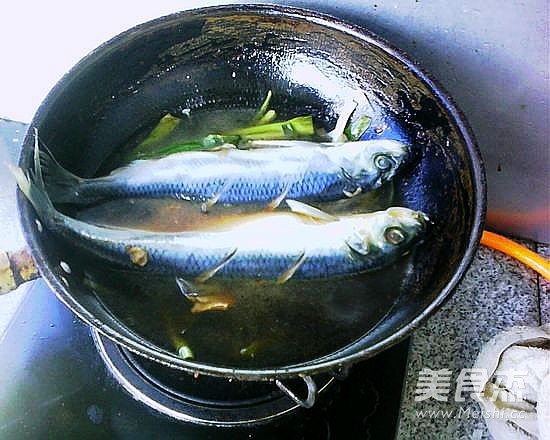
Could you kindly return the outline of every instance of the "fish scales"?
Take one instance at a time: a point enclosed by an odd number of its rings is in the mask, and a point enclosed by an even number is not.
[[[215,202],[231,204],[270,202],[283,195],[287,198],[306,201],[327,201],[341,199],[360,188],[362,192],[374,190],[393,178],[409,159],[409,148],[400,142],[387,140],[351,142],[328,146],[312,143],[298,144],[293,147],[269,148],[246,150],[232,149],[220,152],[200,151],[176,153],[160,159],[135,161],[127,166],[114,170],[110,175],[91,179],[82,179],[73,175],[56,163],[51,155],[43,154],[41,159],[44,170],[48,190],[53,202],[84,204],[104,199],[131,197],[173,197],[203,202],[215,198]]]
[[[407,253],[424,238],[428,217],[423,213],[400,207],[393,207],[373,213],[332,216],[310,206],[293,200],[286,200],[292,212],[267,212],[240,216],[232,221],[228,220],[206,226],[201,230],[172,233],[163,233],[93,225],[70,217],[57,210],[48,196],[42,177],[38,146],[36,142],[34,172],[28,175],[18,168],[12,167],[18,186],[32,204],[45,227],[59,234],[84,251],[114,263],[140,270],[193,278],[204,281],[211,277],[264,279],[284,282],[291,277],[300,279],[323,278],[354,274],[388,265]]]

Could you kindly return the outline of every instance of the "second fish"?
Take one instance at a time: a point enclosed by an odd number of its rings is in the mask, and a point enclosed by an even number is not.
[[[41,160],[49,194],[54,202],[80,204],[89,204],[108,199],[131,197],[145,197],[149,198],[172,197],[201,202],[205,209],[217,203],[232,204],[265,203],[275,207],[287,198],[305,201],[328,201],[342,199],[379,188],[383,183],[391,180],[410,159],[410,148],[400,142],[389,140],[366,141],[326,144],[296,142],[295,146],[241,150],[230,146],[220,151],[200,151],[176,153],[159,159],[137,160],[124,167],[116,169],[106,176],[88,179],[78,177],[61,167],[49,153],[42,152]]]

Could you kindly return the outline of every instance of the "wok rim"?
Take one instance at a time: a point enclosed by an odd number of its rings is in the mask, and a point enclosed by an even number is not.
[[[199,373],[214,376],[229,377],[241,380],[270,380],[311,375],[336,370],[373,356],[406,338],[440,307],[450,296],[467,271],[476,253],[484,226],[487,200],[485,171],[481,154],[473,133],[463,114],[450,96],[432,76],[401,50],[367,29],[332,16],[301,8],[264,4],[252,4],[244,5],[230,4],[226,5],[191,9],[163,16],[133,27],[117,35],[96,48],[82,59],[61,78],[48,94],[39,107],[29,127],[38,127],[51,102],[60,94],[66,81],[109,52],[113,47],[141,33],[154,31],[155,27],[191,15],[202,15],[244,12],[270,16],[282,16],[310,22],[350,36],[365,44],[374,45],[396,60],[422,81],[451,117],[463,139],[473,183],[474,222],[469,234],[465,251],[451,278],[431,303],[408,323],[389,336],[371,346],[347,355],[324,361],[320,359],[337,354],[342,348],[320,358],[284,367],[251,369],[226,367],[180,359],[176,355],[156,347],[135,333],[133,339],[122,334],[95,316],[77,301],[70,291],[52,271],[51,265],[40,251],[33,225],[34,210],[18,190],[17,197],[18,210],[24,236],[41,275],[60,300],[83,321],[111,340],[135,353],[170,367],[186,371],[193,374]],[[22,147],[20,163],[29,157],[32,143],[32,130],[28,130]]]

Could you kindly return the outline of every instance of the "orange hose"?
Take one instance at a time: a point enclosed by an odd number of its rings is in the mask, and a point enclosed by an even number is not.
[[[495,233],[484,231],[481,238],[481,244],[504,253],[527,265],[548,280],[550,280],[550,261],[542,256],[519,244]]]

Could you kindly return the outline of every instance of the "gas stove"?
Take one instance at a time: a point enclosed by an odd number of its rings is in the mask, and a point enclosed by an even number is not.
[[[250,383],[192,375],[171,369],[133,354],[103,337],[76,318],[58,299],[42,280],[37,280],[27,291],[0,344],[0,438],[7,440],[33,438],[126,439],[175,438],[210,439],[272,438],[303,439],[388,439],[395,435],[408,348],[408,340],[395,346],[376,357],[354,366],[346,377],[319,376],[315,379],[321,391],[314,408],[302,409],[286,396],[272,382]]]

